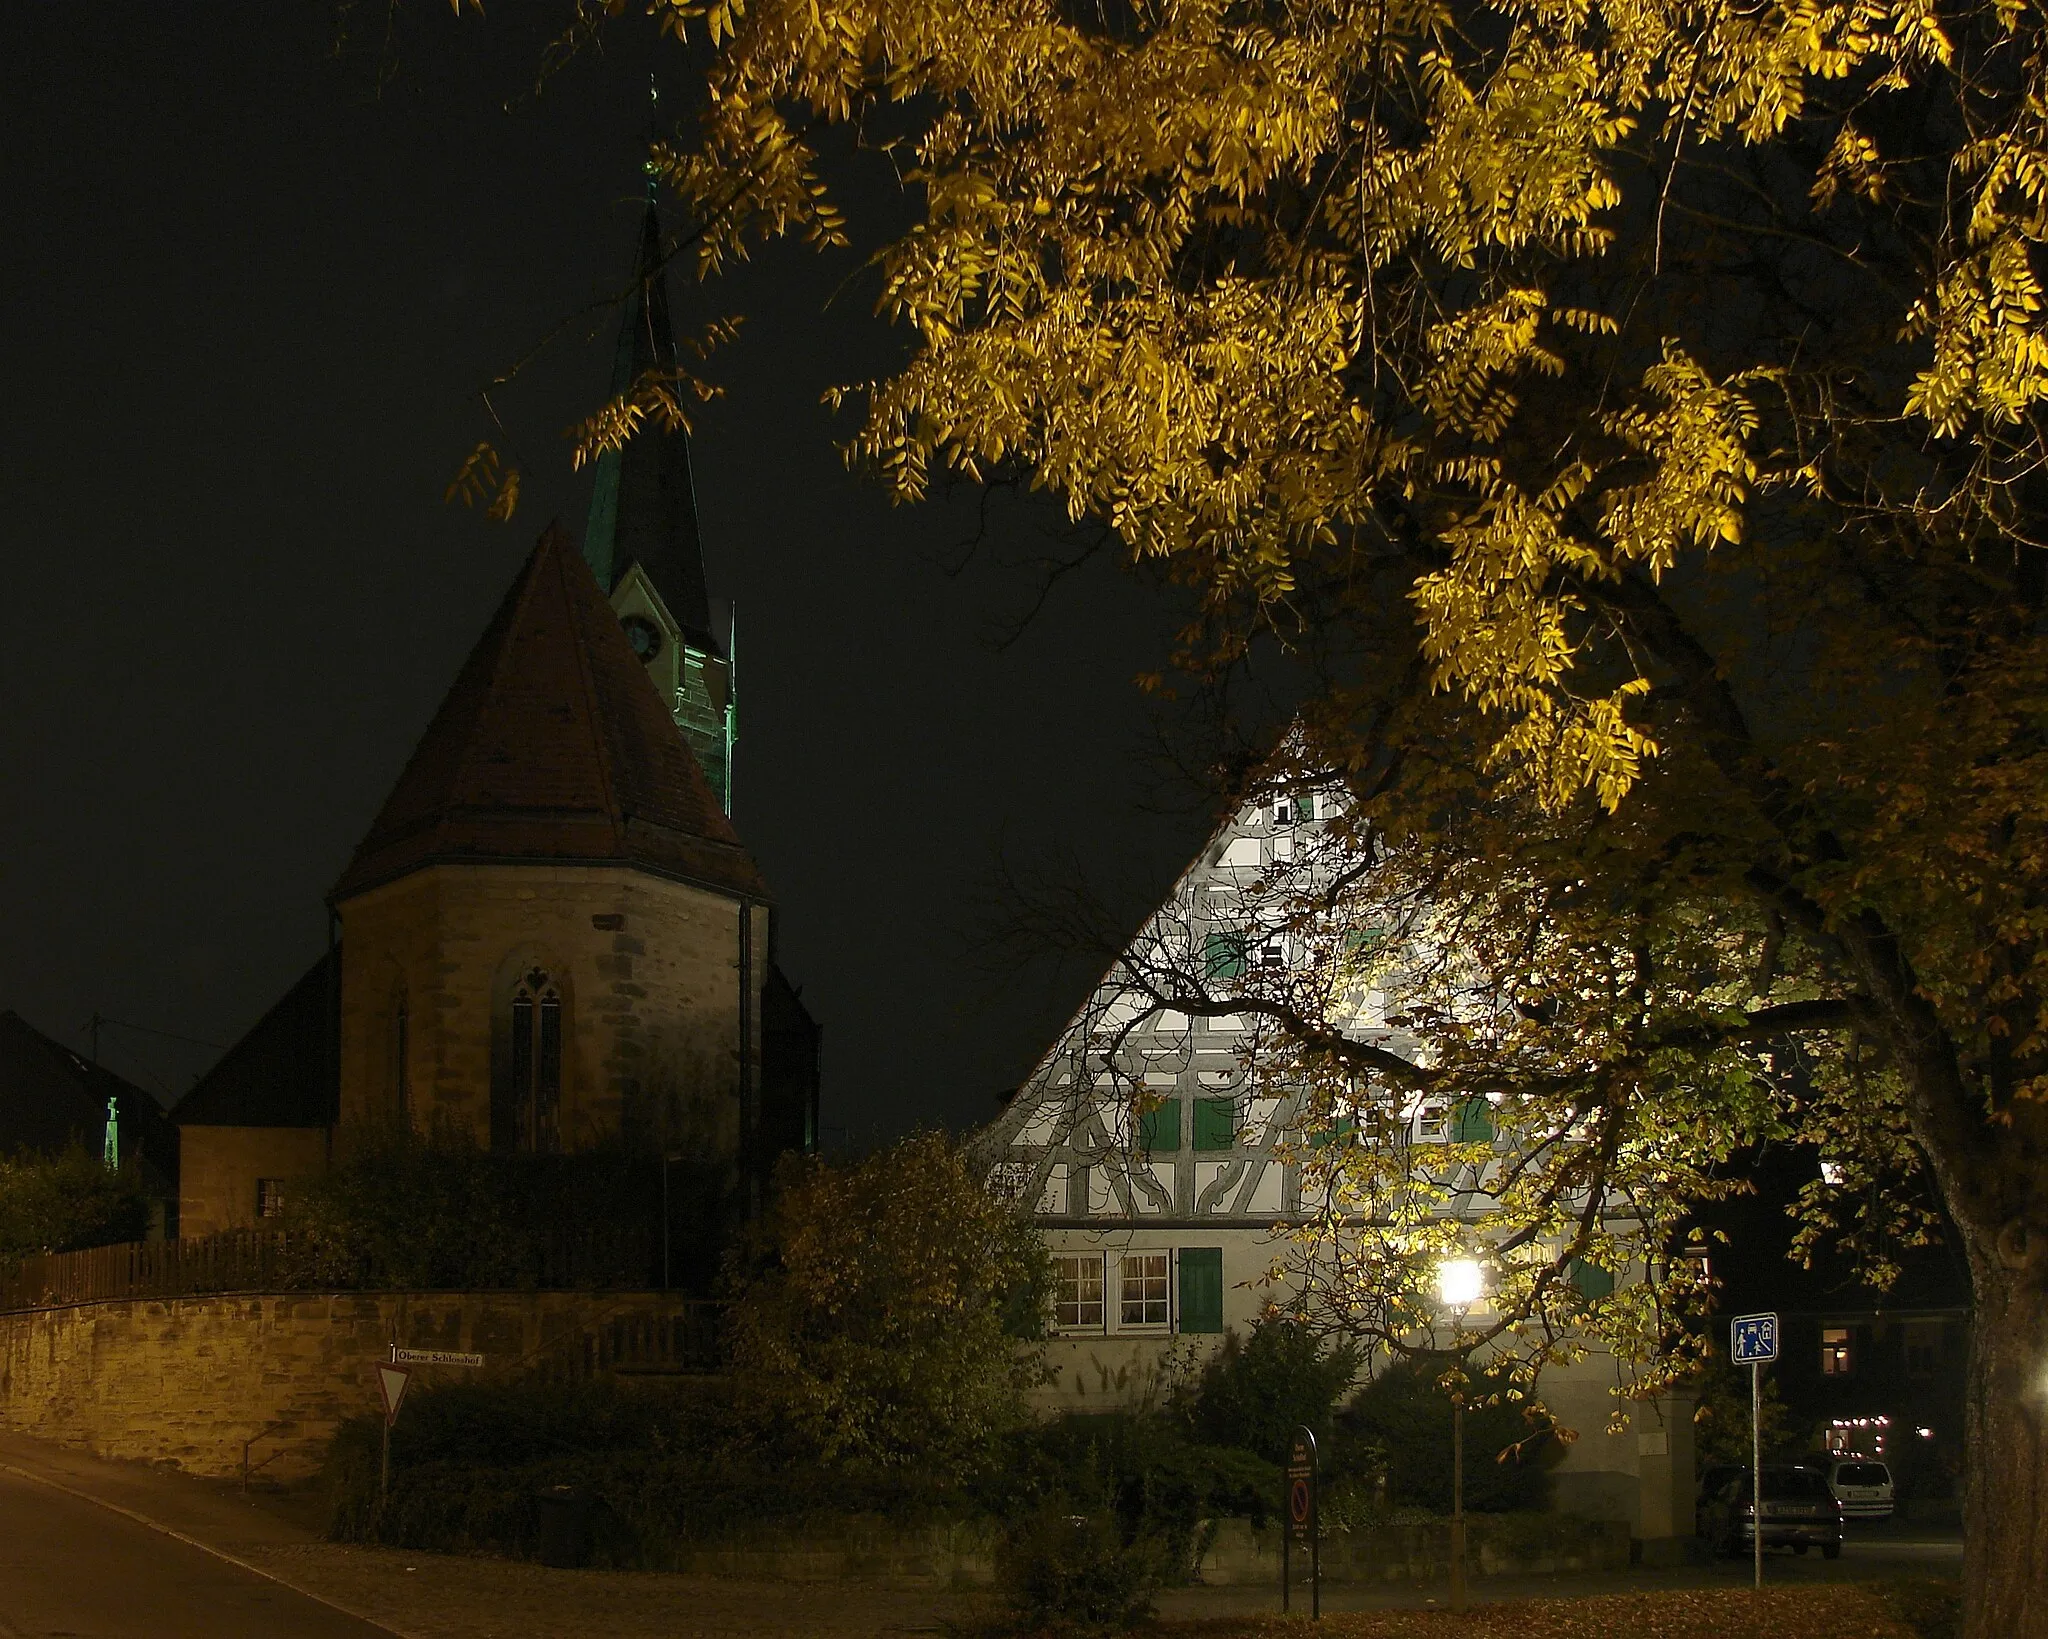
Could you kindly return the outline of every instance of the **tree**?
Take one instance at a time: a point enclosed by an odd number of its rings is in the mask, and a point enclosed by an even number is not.
[[[41,1253],[64,1252],[141,1239],[147,1227],[148,1207],[133,1159],[117,1172],[109,1172],[100,1156],[76,1145],[52,1157],[25,1153],[0,1160],[0,1271],[12,1270],[21,1259]]]
[[[894,155],[923,209],[880,259],[883,309],[914,341],[902,370],[854,392],[867,411],[853,449],[911,498],[941,469],[1032,482],[1201,597],[1184,661],[1203,680],[1282,651],[1304,683],[1298,771],[1350,788],[1362,867],[1398,859],[1508,967],[1480,964],[1499,1004],[1473,1032],[1517,1118],[1576,1110],[1545,1142],[1565,1194],[1597,1202],[1618,1156],[1658,1217],[1738,1131],[1778,1122],[1822,1140],[1851,1177],[1924,1168],[1964,1243],[1975,1292],[1966,1634],[2048,1633],[2048,1515],[2030,1505],[2048,1476],[2034,1384],[2048,1330],[2048,944],[2043,938],[2045,600],[2041,405],[2048,383],[2038,263],[2048,171],[2043,12],[2006,0],[1561,5],[1542,0],[1295,0],[654,0],[654,12],[705,64],[701,122],[658,152],[709,271],[768,234],[844,235],[818,160],[820,127],[842,122]],[[1422,1092],[1430,1078],[1318,1035],[1297,1032],[1324,1061]],[[1517,938],[1539,946],[1538,981],[1508,984]],[[1921,1234],[1912,1211],[1870,1229]]]
[[[1027,1216],[989,1192],[957,1146],[927,1133],[845,1166],[789,1155],[779,1165],[768,1210],[731,1262],[728,1342],[739,1410],[771,1441],[824,1461],[893,1466],[915,1461],[946,1478],[968,1472],[996,1436],[1024,1419],[1023,1394],[1042,1380],[1041,1347],[1051,1277],[1047,1254]]]

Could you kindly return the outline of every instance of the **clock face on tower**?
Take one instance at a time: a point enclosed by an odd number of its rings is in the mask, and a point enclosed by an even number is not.
[[[637,658],[644,663],[650,663],[661,654],[663,646],[663,634],[657,625],[643,616],[635,614],[623,617],[621,625]]]

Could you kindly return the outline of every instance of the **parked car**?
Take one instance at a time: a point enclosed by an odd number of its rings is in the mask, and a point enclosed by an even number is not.
[[[1895,1490],[1893,1478],[1887,1465],[1879,1461],[1858,1458],[1837,1460],[1830,1465],[1827,1481],[1846,1518],[1869,1519],[1891,1518],[1895,1511]]]
[[[1765,1547],[1787,1547],[1802,1555],[1816,1545],[1827,1559],[1839,1558],[1844,1537],[1843,1508],[1830,1487],[1827,1473],[1814,1467],[1766,1465],[1762,1471],[1762,1540]],[[1717,1466],[1704,1475],[1697,1514],[1697,1531],[1720,1552],[1734,1554],[1752,1550],[1756,1525],[1748,1468]]]

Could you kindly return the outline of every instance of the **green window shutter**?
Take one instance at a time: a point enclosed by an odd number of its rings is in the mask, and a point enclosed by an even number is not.
[[[1142,1112],[1140,1119],[1139,1144],[1145,1152],[1153,1154],[1171,1154],[1180,1151],[1182,1130],[1181,1101],[1170,1098],[1156,1108]]]
[[[1229,1098],[1203,1098],[1193,1101],[1193,1148],[1198,1151],[1229,1150],[1236,1145],[1236,1102]]]
[[[1596,1301],[1610,1296],[1615,1289],[1615,1277],[1609,1271],[1575,1258],[1568,1267],[1568,1278],[1572,1286],[1587,1300]]]
[[[1454,1142],[1465,1143],[1490,1142],[1494,1136],[1489,1104],[1483,1096],[1475,1095],[1456,1105],[1451,1126],[1451,1135]]]
[[[1223,1332],[1222,1248],[1182,1248],[1177,1255],[1179,1275],[1179,1328],[1183,1333],[1214,1334]]]
[[[1204,948],[1204,973],[1208,979],[1232,979],[1244,977],[1247,966],[1247,942],[1241,935],[1217,931],[1207,935]]]
[[[1355,1115],[1339,1115],[1332,1124],[1317,1127],[1313,1132],[1310,1140],[1312,1148],[1320,1149],[1333,1142],[1348,1144],[1354,1140],[1357,1130],[1357,1120]]]

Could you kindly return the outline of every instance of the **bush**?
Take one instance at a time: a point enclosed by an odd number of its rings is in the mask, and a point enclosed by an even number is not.
[[[1005,1540],[998,1555],[997,1586],[1006,1603],[1027,1625],[1069,1633],[1123,1631],[1148,1616],[1168,1568],[1168,1554],[1156,1539],[1141,1536],[1127,1541],[1115,1522],[1102,1514],[1071,1514],[1049,1505],[1019,1522]]]
[[[603,1379],[572,1385],[513,1382],[458,1384],[412,1392],[393,1434],[390,1496],[380,1509],[378,1498],[380,1419],[363,1417],[343,1426],[330,1446],[325,1472],[331,1538],[437,1550],[533,1557],[539,1541],[538,1493],[569,1485],[593,1500],[594,1554],[599,1563],[653,1569],[671,1566],[681,1544],[719,1537],[734,1520],[790,1523],[834,1514],[883,1513],[900,1522],[956,1516],[967,1507],[962,1497],[914,1471],[849,1465],[828,1470],[775,1465],[733,1438],[727,1407],[708,1395],[621,1386]]]
[[[348,1154],[318,1178],[292,1181],[280,1227],[289,1235],[289,1279],[294,1285],[343,1289],[421,1289],[646,1286],[658,1281],[661,1198],[659,1162],[615,1150],[560,1156],[498,1154],[481,1149],[461,1134],[424,1139],[402,1130],[385,1133]],[[672,1187],[694,1198],[699,1181],[675,1178]]]
[[[1197,1439],[1205,1444],[1240,1447],[1275,1463],[1284,1462],[1296,1427],[1308,1425],[1327,1448],[1334,1404],[1358,1375],[1360,1355],[1349,1342],[1328,1349],[1312,1330],[1291,1319],[1277,1316],[1262,1319],[1244,1339],[1232,1331],[1205,1365],[1184,1412]]]
[[[25,1257],[52,1252],[64,1252],[142,1239],[148,1228],[148,1209],[138,1168],[132,1158],[115,1174],[107,1171],[99,1154],[75,1146],[53,1157],[24,1153],[0,1160],[0,1273],[12,1269]]]
[[[1375,1461],[1384,1462],[1387,1501],[1445,1513],[1452,1507],[1452,1403],[1439,1381],[1451,1364],[1447,1359],[1424,1356],[1392,1365],[1378,1375],[1338,1417],[1333,1451],[1324,1468],[1343,1474],[1360,1471]],[[1502,1512],[1542,1507],[1547,1489],[1546,1457],[1554,1439],[1543,1424],[1532,1422],[1524,1406],[1508,1400],[1490,1406],[1482,1402],[1511,1392],[1506,1378],[1477,1372],[1466,1393],[1464,1503],[1469,1511]]]
[[[921,1135],[846,1167],[791,1155],[779,1166],[770,1207],[730,1264],[727,1336],[738,1412],[758,1439],[794,1460],[891,1466],[913,1464],[957,1479],[984,1462],[990,1442],[1025,1420],[1024,1393],[1042,1379],[1042,1338],[1050,1265],[1041,1238],[1025,1214],[990,1194],[963,1151],[941,1135]]]
[[[1281,1478],[1279,1468],[1237,1448],[1203,1446],[1190,1440],[1183,1426],[1163,1416],[1112,1413],[1071,1416],[1016,1432],[974,1482],[970,1492],[982,1511],[1003,1518],[1033,1517],[1042,1512],[1099,1515],[1115,1520],[1126,1542],[1143,1539],[1159,1543],[1168,1571],[1177,1577],[1193,1572],[1200,1522],[1220,1516],[1250,1517],[1261,1524],[1279,1501]]]

